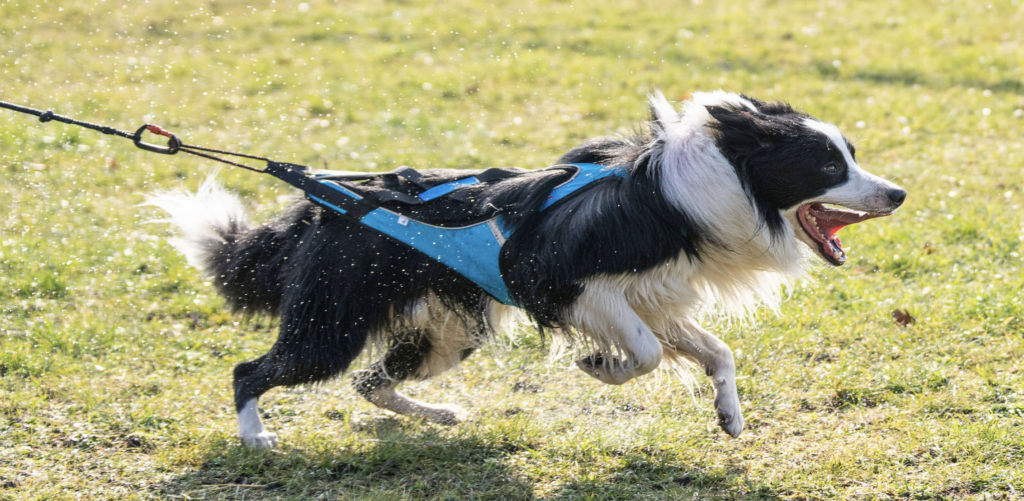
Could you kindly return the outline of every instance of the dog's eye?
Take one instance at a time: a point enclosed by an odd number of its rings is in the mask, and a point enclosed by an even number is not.
[[[838,169],[836,165],[834,164],[828,164],[823,168],[824,172],[829,173],[829,174],[836,173]]]

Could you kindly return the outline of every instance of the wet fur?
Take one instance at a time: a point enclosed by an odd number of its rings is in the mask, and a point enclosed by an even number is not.
[[[852,149],[846,141],[799,125],[810,117],[780,103],[768,103],[725,92],[699,93],[678,111],[659,94],[652,98],[652,117],[644,131],[630,136],[597,138],[570,150],[558,163],[597,163],[624,170],[624,176],[605,176],[541,212],[540,208],[553,188],[569,177],[568,169],[527,170],[510,179],[461,189],[461,197],[415,207],[387,207],[432,224],[459,225],[501,214],[515,231],[502,248],[500,267],[511,295],[535,324],[591,352],[578,361],[580,368],[601,381],[618,385],[668,362],[687,360],[697,363],[714,379],[720,424],[733,436],[743,429],[730,349],[696,322],[701,314],[714,312],[743,315],[758,305],[777,306],[780,286],[803,274],[812,253],[789,213],[796,203],[817,197],[847,181],[834,179],[800,184],[820,163],[834,157],[838,148]],[[432,377],[455,366],[515,317],[516,309],[499,304],[468,279],[413,249],[304,199],[270,222],[256,228],[247,224],[236,200],[210,181],[195,194],[159,193],[150,203],[166,210],[185,235],[176,242],[193,264],[208,274],[233,310],[281,316],[279,339],[266,355],[235,368],[235,392],[242,439],[252,447],[276,446],[276,437],[262,429],[254,401],[271,387],[323,381],[344,372],[374,339],[387,349],[382,359],[355,375],[354,385],[365,398],[385,408],[451,424],[466,416],[460,409],[417,402],[394,391],[403,379]],[[363,190],[390,189],[415,193],[415,188],[395,177],[367,183]],[[470,170],[426,171],[429,181],[439,183],[472,175]]]

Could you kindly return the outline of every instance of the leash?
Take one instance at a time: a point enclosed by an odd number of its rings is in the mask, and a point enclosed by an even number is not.
[[[337,171],[316,175],[306,166],[278,162],[266,157],[186,144],[174,134],[155,124],[144,124],[133,133],[108,126],[91,123],[56,114],[51,110],[43,111],[6,102],[0,100],[0,108],[36,116],[43,123],[54,121],[82,127],[109,135],[131,139],[136,147],[146,151],[168,155],[173,155],[182,152],[260,173],[272,175],[304,191],[316,201],[344,213],[365,214],[377,207],[364,199],[366,195],[351,193],[355,187],[343,183],[368,180],[387,175],[394,175],[409,181],[424,191],[418,195],[411,195],[393,190],[379,190],[371,195],[378,203],[397,202],[407,205],[417,205],[446,195],[456,200],[465,201],[459,193],[453,193],[460,187],[472,184],[495,181],[518,175],[513,169],[493,168],[471,177],[436,186],[423,180],[423,175],[409,167],[403,166],[387,173],[370,173]],[[215,156],[214,154],[258,160],[267,163],[263,169]],[[145,132],[169,138],[166,147],[142,141]],[[338,198],[337,193],[342,185],[343,197]],[[323,191],[323,185],[330,186],[333,190]]]
[[[132,140],[135,146],[146,151],[168,155],[182,152],[256,172],[271,175],[303,191],[308,198],[317,204],[415,249],[472,281],[503,304],[515,305],[502,276],[499,263],[501,248],[514,230],[505,228],[503,215],[488,215],[485,220],[457,227],[445,227],[421,222],[385,208],[382,204],[395,203],[407,206],[422,204],[442,197],[461,202],[470,202],[463,187],[476,184],[498,181],[522,174],[514,169],[492,168],[467,177],[440,184],[432,182],[410,167],[400,167],[388,173],[331,172],[317,173],[305,166],[274,161],[270,158],[185,144],[174,134],[154,124],[144,124],[133,133],[106,126],[73,119],[53,113],[0,101],[0,108],[36,116],[42,123],[56,121]],[[563,172],[569,178],[551,191],[540,210],[544,210],[553,204],[592,182],[608,176],[625,176],[621,171],[595,164],[568,164],[549,167]],[[389,175],[400,177],[422,190],[418,195],[389,189],[362,189],[355,183]],[[258,168],[216,156],[224,155],[266,162],[265,168]],[[145,132],[169,138],[166,146],[143,142]]]
[[[41,123],[53,121],[82,127],[103,133],[132,140],[135,146],[143,150],[160,154],[171,155],[177,154],[179,151],[256,172],[266,173],[267,169],[261,169],[215,156],[211,154],[226,155],[262,161],[269,163],[273,161],[269,158],[187,144],[183,143],[176,135],[155,124],[145,124],[138,128],[134,133],[103,125],[91,123],[56,114],[51,110],[43,111],[2,101],[0,101],[0,108],[6,109],[38,117]],[[168,141],[166,147],[149,143],[143,141],[144,132],[167,137]]]

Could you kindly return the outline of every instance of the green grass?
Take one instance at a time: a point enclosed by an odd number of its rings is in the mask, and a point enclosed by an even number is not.
[[[230,382],[232,365],[262,354],[274,340],[274,322],[229,315],[214,290],[167,245],[168,228],[145,222],[158,214],[138,205],[149,190],[198,186],[212,164],[197,159],[143,154],[122,139],[0,112],[0,234],[0,499],[681,499],[987,499],[1019,497],[1024,490],[1022,252],[1024,57],[1022,2],[718,1],[433,2],[395,1],[309,2],[307,11],[290,2],[176,1],[33,2],[0,1],[0,98],[130,130],[145,121],[161,123],[192,143],[269,155],[281,160],[340,169],[543,167],[586,137],[627,131],[645,117],[644,95],[657,88],[676,101],[693,91],[721,88],[791,103],[839,126],[856,144],[863,166],[908,188],[909,200],[897,216],[844,230],[843,240],[854,248],[843,269],[816,268],[814,282],[795,289],[779,316],[764,313],[748,324],[712,324],[736,352],[747,431],[735,441],[717,429],[705,378],[694,395],[667,373],[617,387],[603,386],[561,361],[549,362],[536,334],[525,329],[513,346],[492,346],[441,379],[404,386],[419,399],[461,404],[475,415],[466,425],[444,428],[382,412],[361,400],[343,379],[315,387],[273,390],[262,400],[264,419],[284,444],[270,454],[246,451],[235,437]],[[282,206],[287,187],[266,177],[225,169],[220,179],[245,197],[258,221]],[[890,318],[894,309],[908,309],[918,321],[903,329]]]

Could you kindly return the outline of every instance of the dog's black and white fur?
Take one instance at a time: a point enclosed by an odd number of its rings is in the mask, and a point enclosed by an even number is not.
[[[596,181],[543,212],[539,210],[550,190],[565,179],[564,170],[526,171],[520,176],[471,188],[469,214],[502,213],[515,230],[502,249],[501,268],[511,293],[531,320],[558,336],[593,350],[576,364],[589,375],[607,384],[622,384],[669,362],[688,360],[704,368],[716,387],[715,406],[722,429],[736,437],[743,428],[732,350],[695,320],[703,312],[742,314],[759,305],[777,306],[781,286],[802,275],[815,252],[836,266],[846,258],[834,233],[842,226],[896,210],[906,193],[890,182],[863,171],[856,162],[854,149],[835,127],[783,105],[720,91],[694,94],[678,111],[659,93],[651,98],[652,117],[647,131],[631,137],[608,137],[591,140],[568,152],[559,163],[598,163],[622,169],[625,174]],[[452,368],[516,318],[517,309],[498,303],[469,280],[412,249],[308,201],[299,201],[276,220],[258,227],[248,226],[239,201],[209,181],[196,193],[160,193],[149,202],[167,211],[183,235],[176,243],[191,263],[209,275],[234,309],[282,316],[278,340],[266,355],[235,367],[234,386],[241,439],[251,447],[275,447],[278,438],[264,429],[257,412],[257,399],[271,387],[323,381],[344,372],[371,341],[387,348],[382,358],[353,377],[357,391],[380,408],[451,424],[467,417],[459,406],[422,403],[396,392],[396,385],[409,378],[429,378]],[[467,171],[427,171],[430,181],[441,182],[471,175]],[[868,214],[824,207],[825,202]]]

